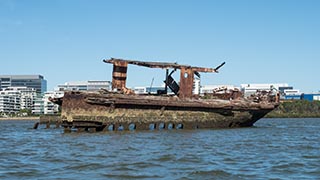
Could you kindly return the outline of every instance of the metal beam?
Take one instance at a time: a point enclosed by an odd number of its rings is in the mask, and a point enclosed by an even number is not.
[[[218,66],[218,68],[213,68],[198,67],[187,65],[181,65],[176,63],[160,62],[151,62],[145,61],[127,60],[115,58],[112,58],[107,60],[108,59],[103,60],[103,62],[108,63],[114,64],[118,62],[124,62],[128,64],[130,64],[147,67],[152,68],[159,68],[166,69],[170,68],[177,69],[191,69],[192,71],[203,72],[217,72],[217,69],[218,69],[223,65]]]

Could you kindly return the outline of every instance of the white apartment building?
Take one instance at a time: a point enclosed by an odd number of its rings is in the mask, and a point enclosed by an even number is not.
[[[33,106],[33,102],[35,98],[37,95],[36,89],[32,88],[24,87],[9,87],[3,90],[7,91],[9,91],[8,90],[20,92],[20,108],[23,109],[29,109],[31,110]]]
[[[34,101],[33,99],[34,102],[32,110],[32,114],[44,114],[44,103],[43,98],[42,96],[38,96],[36,97],[35,97]]]
[[[47,92],[42,95],[38,94],[34,88],[22,87],[8,87],[0,91],[0,113],[3,114],[8,114],[17,113],[22,109],[30,109],[33,114],[55,114],[59,112],[59,106],[49,101],[49,97],[63,97],[63,91],[59,91]]]
[[[49,102],[49,97],[54,98],[58,98],[63,97],[64,93],[63,91],[49,91],[51,92],[47,92],[42,96],[38,96],[34,101],[34,105],[32,111],[33,114],[57,114],[59,111],[59,105],[55,104],[50,101]]]
[[[61,91],[54,91],[50,92],[46,92],[43,97],[44,114],[57,114],[59,111],[59,105],[55,104],[50,101],[49,102],[49,97],[54,98],[58,98],[63,97],[64,93]]]
[[[60,91],[68,91],[72,90],[83,91],[91,91],[98,90],[102,89],[111,90],[111,85],[112,85],[110,81],[98,81],[90,80],[88,81],[84,81],[66,82],[65,84],[59,85],[55,89],[55,90]]]
[[[11,90],[4,90],[0,91],[0,112],[4,114],[9,114],[16,113],[20,111],[20,93],[19,91]]]
[[[193,90],[193,94],[198,95],[200,94],[200,88],[201,90],[200,82],[200,78],[194,78]]]
[[[32,88],[24,87],[8,87],[3,89],[0,92],[0,112],[5,113],[3,114],[12,113],[16,113],[20,111],[22,109],[32,109],[33,105],[34,98],[36,97],[36,89]]]

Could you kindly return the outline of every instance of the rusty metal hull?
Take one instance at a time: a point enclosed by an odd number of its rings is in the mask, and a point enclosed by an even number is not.
[[[172,129],[222,128],[239,127],[247,127],[251,126],[258,120],[274,109],[278,103],[256,103],[246,100],[230,100],[210,99],[206,100],[202,99],[186,99],[182,100],[178,98],[172,97],[128,95],[109,93],[89,92],[78,92],[72,91],[66,92],[63,98],[61,117],[63,126],[67,129],[72,128],[76,128],[80,130],[89,129],[94,129],[94,131],[111,130],[125,130]]]

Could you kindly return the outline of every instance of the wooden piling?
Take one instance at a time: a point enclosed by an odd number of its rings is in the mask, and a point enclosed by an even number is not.
[[[33,127],[33,129],[37,129],[39,125],[39,122],[36,122]]]

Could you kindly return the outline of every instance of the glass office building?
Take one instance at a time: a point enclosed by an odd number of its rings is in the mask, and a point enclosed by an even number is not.
[[[0,75],[0,89],[3,89],[9,87],[24,87],[33,88],[35,89],[37,93],[43,93],[47,91],[47,82],[42,75]]]

